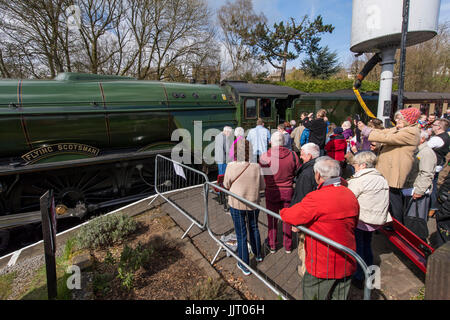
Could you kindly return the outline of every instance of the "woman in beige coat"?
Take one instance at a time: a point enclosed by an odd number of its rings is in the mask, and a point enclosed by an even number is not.
[[[260,203],[260,191],[265,189],[264,179],[261,174],[261,170],[258,163],[249,163],[253,152],[249,141],[243,139],[239,139],[236,144],[235,161],[228,164],[225,172],[224,181],[224,187],[232,193],[237,195],[251,202],[258,204]],[[258,224],[259,210],[242,202],[230,195],[228,202],[236,233],[238,256],[247,265],[249,265],[249,256],[247,244],[247,223],[249,228],[249,241],[253,252],[258,262],[262,261],[261,244],[260,234]],[[246,276],[251,274],[247,267],[238,261],[238,266]]]
[[[373,152],[367,151],[356,154],[353,160],[353,165],[355,169],[355,173],[352,178],[348,182],[348,187],[355,195],[360,206],[359,220],[355,230],[356,252],[361,256],[368,266],[372,265],[373,261],[373,255],[371,245],[372,233],[383,225],[392,220],[388,211],[389,203],[389,187],[388,183],[381,173],[375,168],[376,156]],[[359,264],[354,277],[357,286],[360,286],[364,276]]]
[[[418,109],[411,108],[401,110],[396,113],[394,118],[397,124],[394,128],[386,129],[373,129],[366,126],[360,121],[358,125],[362,135],[368,137],[369,142],[377,142],[382,144],[376,168],[387,180],[390,188],[390,211],[394,218],[403,223],[403,198],[401,190],[404,186],[407,177],[413,166],[415,153],[420,141],[420,130],[417,123],[421,113]]]

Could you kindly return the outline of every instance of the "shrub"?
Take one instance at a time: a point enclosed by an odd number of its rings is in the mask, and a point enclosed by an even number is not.
[[[95,274],[94,277],[93,282],[93,286],[94,292],[104,294],[108,294],[106,293],[110,292],[111,288],[110,282],[111,282],[114,276],[113,275],[109,273],[104,273],[106,274]]]
[[[326,80],[314,79],[316,80],[300,81],[292,80],[284,82],[278,82],[275,84],[279,85],[291,87],[304,92],[312,93],[333,92],[339,90],[352,89],[353,87],[354,80],[348,79],[350,80],[330,79]],[[365,80],[367,81],[363,81],[360,91],[374,91],[379,90],[379,82],[369,81]],[[394,84],[393,90],[396,90],[396,84]]]
[[[134,272],[145,265],[149,260],[153,250],[148,248],[144,248],[140,242],[135,249],[131,249],[127,244],[122,252],[118,268],[118,277],[122,282],[122,286],[128,290],[132,289],[134,282]]]
[[[132,218],[124,214],[102,216],[94,219],[88,224],[82,227],[78,233],[76,238],[76,242],[79,249],[91,249],[104,248],[121,241],[136,231],[139,227],[138,223]]]

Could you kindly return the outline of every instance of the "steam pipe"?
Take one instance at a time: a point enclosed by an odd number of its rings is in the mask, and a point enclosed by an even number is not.
[[[365,64],[365,65],[362,70],[356,77],[355,83],[354,84],[354,88],[358,90],[361,86],[362,82],[367,75],[378,63],[382,61],[382,59],[378,52]]]
[[[382,58],[382,62],[379,64],[382,66],[382,70],[380,80],[379,98],[378,103],[377,118],[382,120],[386,128],[391,127],[390,119],[391,107],[392,89],[394,69],[396,48],[393,47],[383,49],[381,54]]]

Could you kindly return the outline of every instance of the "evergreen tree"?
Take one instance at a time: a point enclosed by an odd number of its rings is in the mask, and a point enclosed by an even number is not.
[[[340,66],[338,65],[337,52],[330,52],[328,46],[324,46],[326,47],[321,48],[315,52],[309,50],[309,57],[302,61],[301,65],[301,69],[305,72],[305,74],[314,78],[324,79],[328,79],[333,75],[340,71]]]
[[[324,33],[332,33],[335,27],[330,24],[325,25],[320,15],[316,17],[314,21],[311,21],[306,14],[300,22],[292,18],[286,22],[282,21],[273,25],[273,28],[269,28],[266,23],[259,23],[254,30],[250,30],[249,46],[253,48],[253,53],[259,58],[261,62],[267,62],[277,69],[281,71],[280,81],[285,81],[286,75],[286,66],[288,61],[295,60],[299,56],[301,52],[309,51],[313,52],[317,50],[320,39],[320,35]]]

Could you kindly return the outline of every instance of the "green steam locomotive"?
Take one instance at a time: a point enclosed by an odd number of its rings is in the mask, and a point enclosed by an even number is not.
[[[279,122],[299,118],[302,111],[313,112],[321,108],[327,109],[329,121],[339,123],[349,116],[362,112],[353,94],[307,94],[292,88],[265,84],[254,84],[238,81],[226,81],[217,85],[139,81],[134,78],[70,73],[61,73],[53,80],[0,80],[0,216],[39,211],[39,199],[46,190],[53,188],[58,217],[82,217],[87,213],[101,208],[139,200],[152,193],[154,158],[157,153],[168,154],[181,141],[172,141],[172,134],[175,129],[185,129],[194,136],[194,122],[201,121],[203,131],[213,128],[221,130],[225,125],[241,126],[247,129],[255,126],[257,118],[263,118],[267,127],[274,130]],[[371,110],[375,113],[378,97],[368,95],[363,98]],[[212,141],[204,141],[205,146]]]

